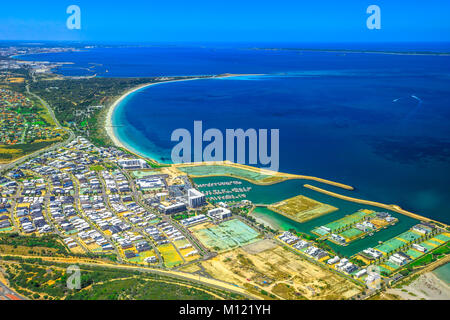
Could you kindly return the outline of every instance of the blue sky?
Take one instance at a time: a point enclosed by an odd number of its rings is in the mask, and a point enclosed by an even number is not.
[[[450,1],[444,0],[282,0],[275,1],[259,0],[147,0],[108,1],[100,0],[93,1],[58,0],[22,1],[2,1],[0,13],[0,40],[57,40],[154,42],[167,41],[210,41],[297,42],[375,42],[398,41],[450,41]],[[66,8],[73,3],[81,8],[81,30],[67,30],[66,25]],[[381,30],[368,30],[366,26],[367,7],[374,4],[381,8]]]

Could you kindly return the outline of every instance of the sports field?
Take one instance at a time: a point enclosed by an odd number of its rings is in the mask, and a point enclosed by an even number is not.
[[[389,267],[389,269],[395,270],[399,268],[400,268],[400,266],[389,261],[385,261],[384,264],[384,265]]]
[[[413,231],[409,230],[408,230],[393,238],[388,240],[374,248],[387,255],[388,254],[396,250],[401,247],[409,244],[413,241],[421,237],[422,235]]]
[[[432,250],[436,247],[434,246],[427,241],[423,241],[425,242],[421,242],[420,245],[424,247],[428,250]]]
[[[421,237],[423,235],[413,231],[406,231],[398,236],[399,239],[403,240],[408,243],[413,241]]]
[[[440,240],[444,242],[444,243],[450,241],[450,233],[445,233],[437,235],[433,238]]]
[[[379,245],[374,248],[387,255],[388,254],[393,251],[394,251],[403,246],[407,244],[407,243],[396,238],[392,238],[394,239],[390,239]]]
[[[395,238],[389,240],[384,243],[376,248],[380,251],[385,252],[392,252],[396,247],[401,246],[406,244],[403,239],[417,239],[417,237],[422,235],[410,230],[403,233]],[[444,244],[450,240],[450,234],[446,233],[442,233],[434,236],[433,238],[420,242],[419,245],[425,247],[429,251],[430,251]],[[380,269],[389,275],[401,267],[389,261],[385,261],[379,265]],[[412,262],[413,261],[426,254],[411,247],[401,251],[411,258]]]
[[[223,222],[216,226],[199,229],[192,229],[195,235],[206,247],[214,250],[220,252],[245,245],[253,242],[258,239],[259,233],[239,220],[235,219]]]
[[[328,233],[328,232],[320,228],[316,228],[311,231],[314,235],[315,234],[319,236],[324,236],[330,233]]]
[[[415,259],[419,257],[425,253],[423,253],[414,249],[410,248],[411,249],[408,249],[405,253],[413,259]]]
[[[11,227],[4,228],[0,229],[0,232],[9,232],[13,230],[15,228],[11,226]]]
[[[344,231],[338,234],[341,236],[347,239],[348,243],[349,242],[362,235],[364,232],[356,228],[351,228],[349,229]]]
[[[444,233],[436,235],[432,238],[427,240],[420,243],[418,244],[428,249],[429,251],[441,246],[450,241],[449,233]],[[405,253],[409,255],[412,259],[415,259],[421,256],[426,253],[423,253],[414,249],[410,248]]]
[[[139,179],[144,177],[153,175],[160,174],[160,172],[155,170],[151,171],[151,170],[146,171],[142,171],[138,170],[140,171],[132,171],[132,175],[136,178]]]

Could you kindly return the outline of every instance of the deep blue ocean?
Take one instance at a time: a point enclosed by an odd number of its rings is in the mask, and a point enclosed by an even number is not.
[[[28,56],[26,60],[38,60],[76,62],[73,66],[62,68],[58,72],[67,75],[95,74],[107,77],[122,77],[176,75],[206,75],[226,73],[265,74],[258,76],[188,81],[154,85],[131,95],[121,103],[114,115],[115,132],[133,150],[165,162],[169,161],[171,149],[176,143],[170,141],[171,132],[178,128],[193,129],[193,120],[202,120],[204,128],[280,129],[280,171],[317,176],[355,186],[356,190],[348,195],[388,203],[394,203],[409,210],[450,224],[450,56],[328,52],[281,50],[256,50],[227,47],[172,47],[103,48],[88,50],[82,52]],[[414,49],[405,45],[384,48],[399,51]],[[433,50],[431,45],[425,49]]]

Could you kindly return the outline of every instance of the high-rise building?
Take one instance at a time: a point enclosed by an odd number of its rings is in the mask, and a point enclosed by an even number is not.
[[[205,204],[205,195],[199,191],[193,188],[192,188],[188,190],[188,198],[189,206],[193,208],[196,208],[201,206]]]

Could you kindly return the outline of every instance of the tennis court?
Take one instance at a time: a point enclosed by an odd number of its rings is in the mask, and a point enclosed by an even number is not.
[[[406,244],[405,242],[396,238],[392,238],[374,248],[378,250],[385,254],[389,254],[390,252],[394,251],[403,246]]]
[[[408,230],[404,232],[398,236],[396,237],[398,238],[405,241],[407,243],[413,242],[415,240],[423,236],[422,234],[416,233],[418,232]]]
[[[419,251],[412,249],[408,249],[405,253],[413,259],[415,259],[423,255],[423,253]]]
[[[444,243],[450,241],[450,234],[446,233],[444,233],[442,234],[437,235],[432,239],[438,239],[444,242]]]
[[[398,249],[405,245],[409,244],[415,240],[421,237],[422,235],[413,231],[408,230],[393,238],[388,240],[374,248],[386,254],[390,254],[389,253]]]
[[[420,245],[428,249],[428,250],[432,250],[436,247],[430,244],[426,242],[428,241],[423,241],[425,242],[421,242]]]
[[[355,228],[351,228],[347,230],[340,233],[338,234],[345,238],[349,240],[347,241],[350,241],[362,235],[364,232],[358,229]]]

